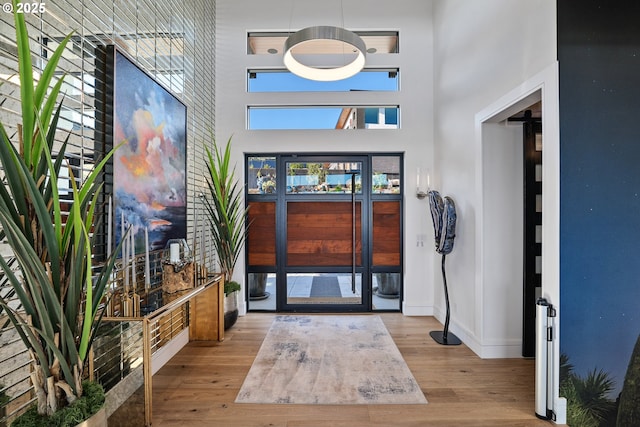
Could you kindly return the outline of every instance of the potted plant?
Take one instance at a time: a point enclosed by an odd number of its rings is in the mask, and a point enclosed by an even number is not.
[[[12,270],[10,258],[0,255],[0,265],[19,302],[20,308],[0,297],[0,306],[33,357],[31,378],[38,404],[23,416],[30,419],[18,418],[12,425],[49,426],[78,424],[105,401],[100,385],[85,382],[85,363],[101,317],[99,309],[115,260],[115,254],[97,274],[93,275],[92,236],[89,231],[95,225],[94,216],[101,187],[97,179],[111,153],[96,165],[80,188],[69,170],[72,189],[71,207],[66,218],[58,194],[57,179],[64,164],[66,140],[54,161],[51,154],[61,108],[56,105],[63,79],[50,86],[58,62],[71,35],[67,36],[48,60],[38,82],[34,84],[29,39],[23,13],[15,13],[22,116],[22,124],[18,126],[17,141],[12,143],[4,126],[0,122],[0,166],[5,177],[0,182],[0,237],[12,250],[17,268]],[[72,418],[60,422],[67,414]]]
[[[249,225],[246,221],[248,209],[244,207],[241,191],[242,188],[235,178],[235,166],[230,166],[231,156],[231,138],[229,138],[224,148],[218,146],[212,135],[213,151],[206,147],[208,176],[207,177],[208,197],[204,197],[204,204],[212,234],[213,243],[216,251],[221,273],[223,274],[225,283],[232,283],[234,269],[246,239]],[[237,298],[240,287],[236,282],[237,286],[225,287],[225,296],[229,292],[225,300]],[[237,316],[226,316],[227,310],[234,311],[233,303],[225,304],[225,320],[229,317],[230,321],[236,322]],[[225,321],[225,329],[233,326]],[[235,301],[235,310],[237,310],[237,301]]]
[[[248,278],[249,280],[249,290],[250,300],[262,300],[268,298],[269,294],[266,290],[267,285],[268,273],[250,273]]]
[[[229,328],[234,325],[237,320],[239,314],[237,297],[238,293],[241,289],[241,285],[235,281],[225,281],[224,286],[225,299],[224,302],[224,322],[225,330]]]
[[[376,295],[382,298],[394,299],[399,297],[400,285],[400,273],[379,272],[374,274],[376,278],[377,286],[375,290]]]

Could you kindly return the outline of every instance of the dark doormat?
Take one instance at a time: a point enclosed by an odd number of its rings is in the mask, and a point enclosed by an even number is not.
[[[310,297],[342,297],[339,284],[337,277],[327,276],[319,276],[313,278],[312,283],[310,294]]]

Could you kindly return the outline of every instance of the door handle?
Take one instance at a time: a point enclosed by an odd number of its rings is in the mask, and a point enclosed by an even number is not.
[[[352,293],[355,294],[356,292],[356,217],[355,184],[355,173],[352,173],[351,178],[352,207]]]

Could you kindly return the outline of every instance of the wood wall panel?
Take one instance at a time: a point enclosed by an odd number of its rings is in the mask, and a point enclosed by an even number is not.
[[[373,240],[372,244],[373,252],[373,266],[400,266],[401,260],[401,218],[400,201],[383,202],[379,201],[373,203]]]
[[[350,266],[352,262],[352,202],[289,202],[287,206],[287,265],[292,266]],[[362,254],[361,227],[361,203],[356,202],[356,264],[361,266]]]
[[[276,266],[276,206],[275,202],[251,202],[248,215],[250,224],[247,243],[248,261],[249,266]]]

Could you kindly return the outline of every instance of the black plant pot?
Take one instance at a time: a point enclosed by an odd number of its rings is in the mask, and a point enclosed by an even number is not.
[[[260,300],[265,299],[269,297],[269,295],[266,291],[266,287],[267,283],[268,273],[250,273],[248,277],[249,277],[249,288],[250,300]]]
[[[227,330],[233,326],[236,322],[238,318],[239,312],[237,309],[230,312],[225,312],[224,319],[224,329]]]
[[[226,330],[232,327],[236,322],[238,318],[239,313],[237,299],[238,291],[235,291],[225,296],[224,303],[224,329]]]

